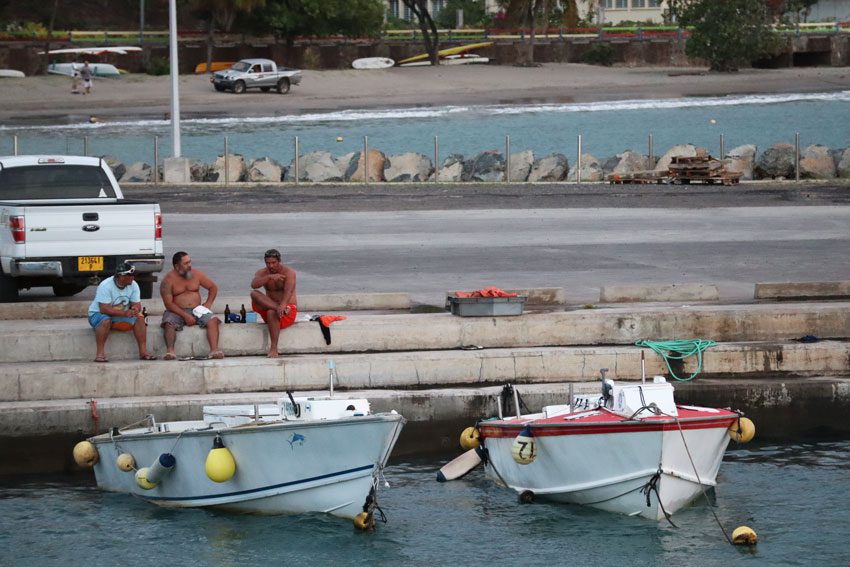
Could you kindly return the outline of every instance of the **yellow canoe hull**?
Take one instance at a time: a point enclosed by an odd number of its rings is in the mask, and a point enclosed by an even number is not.
[[[230,68],[235,62],[218,62],[214,61],[211,65],[211,68],[208,72],[206,63],[201,63],[196,66],[194,73],[199,74],[209,72],[214,72],[224,70]]]
[[[458,55],[470,51],[491,46],[495,43],[491,41],[492,42],[484,42],[449,48],[438,51],[438,57],[443,58],[452,55]],[[429,56],[428,54],[422,54],[402,60],[397,63],[399,65],[412,62],[427,60]]]

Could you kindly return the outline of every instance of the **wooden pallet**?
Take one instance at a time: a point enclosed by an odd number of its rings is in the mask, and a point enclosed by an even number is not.
[[[637,171],[629,173],[611,174],[608,177],[609,183],[614,184],[657,184],[666,183],[670,180],[666,172],[650,170],[647,171]]]
[[[668,171],[671,182],[675,184],[681,184],[700,183],[730,185],[737,184],[740,179],[740,174],[726,170],[724,162],[707,154],[691,157],[676,156],[672,160]]]

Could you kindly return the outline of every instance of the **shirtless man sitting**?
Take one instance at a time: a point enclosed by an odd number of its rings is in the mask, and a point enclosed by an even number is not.
[[[192,267],[191,259],[186,252],[180,251],[173,255],[173,270],[166,275],[161,284],[161,295],[165,308],[161,325],[164,330],[164,338],[167,350],[164,360],[175,360],[177,356],[175,350],[176,333],[182,330],[184,326],[197,326],[205,328],[210,349],[210,357],[216,359],[225,358],[219,347],[220,320],[209,312],[199,315],[193,314],[193,309],[202,306],[210,311],[217,294],[217,286],[206,274]],[[207,300],[202,302],[200,291],[201,286],[207,291]]]
[[[257,271],[251,283],[252,290],[251,295],[252,309],[259,314],[268,327],[270,339],[270,347],[267,357],[272,358],[278,358],[278,342],[281,329],[285,329],[294,323],[297,315],[296,280],[296,272],[291,268],[282,264],[280,251],[271,248],[264,253],[264,261],[266,267]],[[265,287],[266,293],[258,290]]]

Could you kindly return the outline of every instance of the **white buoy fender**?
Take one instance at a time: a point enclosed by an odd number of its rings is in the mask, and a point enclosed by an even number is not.
[[[213,446],[208,455],[205,464],[205,471],[210,480],[221,483],[230,480],[234,475],[236,471],[236,463],[232,454],[224,445],[220,435],[216,435]]]
[[[73,453],[73,457],[77,465],[84,468],[91,468],[98,462],[99,456],[96,447],[90,441],[81,441],[74,446]]]
[[[483,449],[479,448],[475,448],[467,451],[445,465],[437,472],[437,482],[445,482],[461,478],[473,470],[476,466],[482,462]]]
[[[136,471],[134,477],[136,482],[139,487],[145,490],[150,490],[156,487],[156,484],[149,481],[148,478],[149,469],[147,466]]]
[[[176,459],[171,453],[163,453],[158,457],[150,467],[148,467],[147,479],[150,483],[159,484],[166,475],[172,470],[176,463]]]
[[[740,417],[729,427],[729,435],[732,440],[741,443],[747,443],[753,439],[755,434],[755,426],[753,421],[745,417]]]
[[[132,470],[136,467],[135,459],[131,454],[127,453],[122,453],[117,457],[116,461],[116,465],[121,471],[128,472]]]
[[[511,448],[511,453],[514,460],[519,464],[526,465],[531,463],[535,460],[537,453],[537,449],[533,434],[530,427],[526,426],[515,439]]]

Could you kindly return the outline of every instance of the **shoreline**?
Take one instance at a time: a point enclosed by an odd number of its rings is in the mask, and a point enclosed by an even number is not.
[[[850,91],[850,67],[817,67],[768,70],[751,68],[731,75],[669,67],[599,67],[577,64],[546,64],[535,68],[491,65],[442,67],[400,68],[372,71],[339,70],[327,71],[305,71],[303,82],[287,95],[251,91],[243,95],[214,91],[204,75],[180,75],[180,109],[182,118],[244,117],[295,115],[308,113],[387,108],[424,108],[455,105],[510,105],[599,102],[621,100],[677,99],[691,97]],[[130,74],[115,79],[97,78],[92,95],[70,95],[70,78],[52,75],[0,80],[0,94],[4,100],[0,121],[5,126],[64,124],[85,122],[91,115],[109,120],[162,119],[170,112],[170,77]]]

